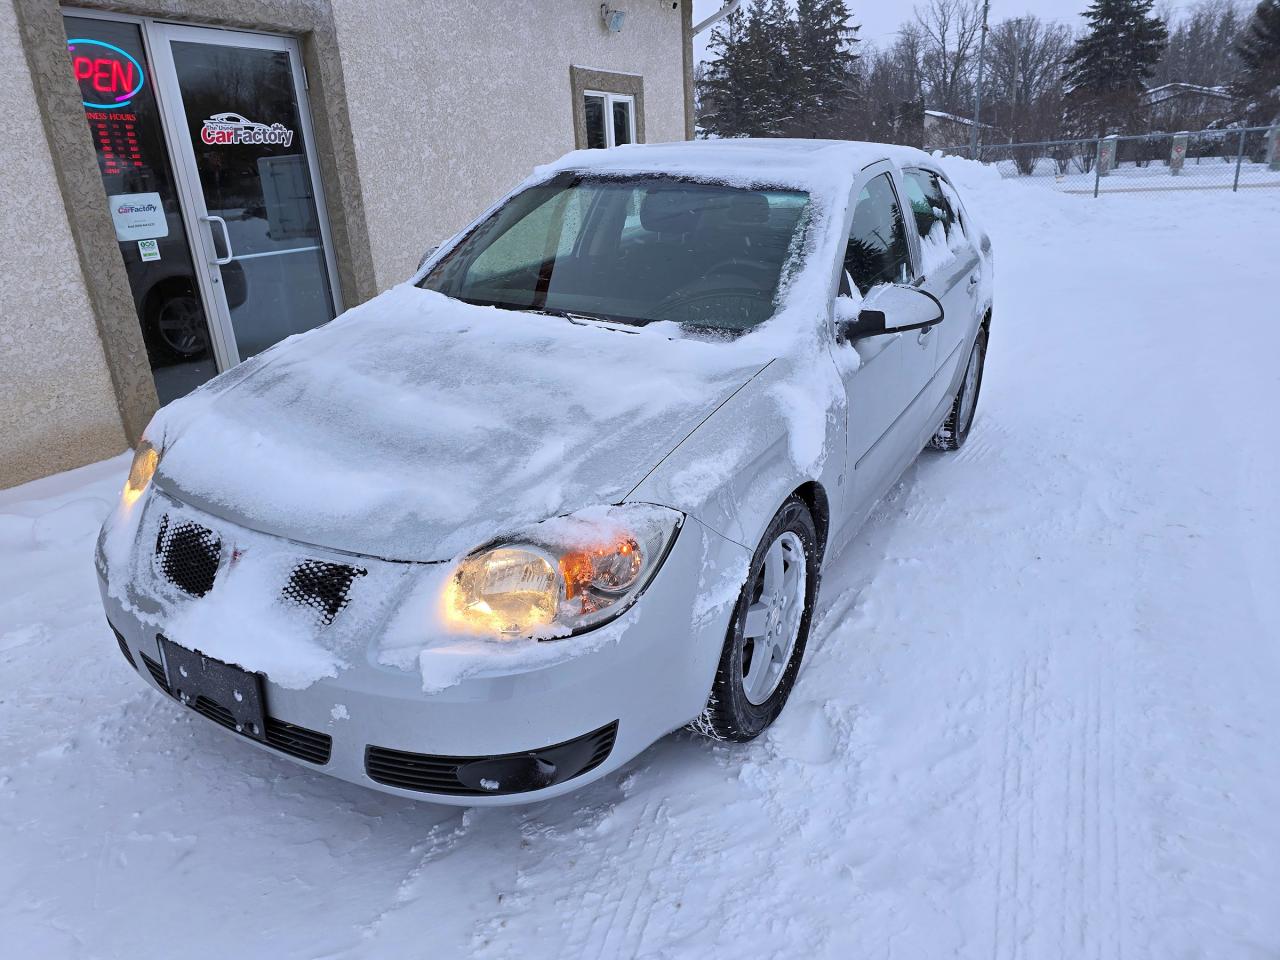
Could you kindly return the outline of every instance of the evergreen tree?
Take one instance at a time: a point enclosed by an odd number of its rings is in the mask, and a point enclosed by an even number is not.
[[[707,63],[698,82],[699,126],[705,134],[723,137],[833,136],[854,94],[856,27],[850,27],[844,0],[797,0],[798,10],[793,12],[787,0],[752,0],[751,5],[734,12],[715,28],[708,47],[716,57]]]
[[[1247,102],[1247,109],[1253,117],[1266,123],[1280,115],[1280,0],[1261,0],[1236,50],[1243,66],[1237,90]]]
[[[1164,22],[1151,14],[1154,0],[1094,0],[1083,15],[1089,24],[1086,34],[1077,41],[1067,60],[1066,110],[1070,127],[1077,135],[1098,136],[1136,126],[1146,79],[1151,77],[1167,43],[1168,33]]]
[[[797,0],[790,59],[795,105],[794,119],[789,131],[792,135],[806,137],[839,136],[838,121],[847,114],[856,96],[856,56],[854,49],[858,27],[849,25],[850,15],[844,0]]]

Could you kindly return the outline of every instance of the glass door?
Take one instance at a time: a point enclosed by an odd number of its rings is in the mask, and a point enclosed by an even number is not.
[[[296,41],[286,38],[152,22],[149,27],[172,153],[186,204],[196,224],[197,248],[204,253],[206,298],[230,364],[245,359],[290,336],[332,320],[340,302],[323,201],[319,191],[304,83]]]
[[[143,21],[68,14],[64,19],[71,71],[79,86],[85,117],[95,146],[99,168],[117,240],[134,300],[159,400],[163,404],[191,391],[229,365],[217,338],[212,337],[201,289],[204,271],[193,256],[166,141],[155,86],[155,72],[146,47]]]

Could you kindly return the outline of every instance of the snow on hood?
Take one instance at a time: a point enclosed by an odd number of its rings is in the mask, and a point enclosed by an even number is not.
[[[726,343],[684,339],[672,323],[623,331],[546,316],[473,306],[403,284],[319,329],[291,339],[162,411],[147,432],[163,452],[156,483],[179,499],[254,530],[340,550],[397,560],[444,560],[503,532],[593,504],[619,502],[661,458],[769,360],[768,341]]]

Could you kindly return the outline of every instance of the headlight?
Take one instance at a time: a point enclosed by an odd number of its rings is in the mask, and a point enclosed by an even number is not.
[[[598,626],[621,614],[638,597],[663,561],[683,518],[677,511],[643,504],[594,509],[540,523],[517,537],[482,547],[462,561],[448,581],[444,596],[445,618],[451,627],[505,638],[565,636]]]
[[[138,499],[155,474],[160,457],[159,453],[147,439],[141,439],[138,445],[126,483],[122,493],[122,498],[126,506],[130,505]]]

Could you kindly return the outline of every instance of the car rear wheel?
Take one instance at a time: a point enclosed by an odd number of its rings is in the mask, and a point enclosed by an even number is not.
[[[985,325],[980,328],[970,353],[963,378],[947,417],[931,441],[932,447],[942,450],[955,450],[963,446],[973,423],[982,381],[988,335]]]
[[[708,701],[703,713],[690,725],[696,731],[717,740],[748,742],[762,733],[781,712],[794,684],[808,636],[818,580],[817,533],[811,514],[803,500],[794,496],[785,503],[767,529],[753,557],[746,583],[737,602]]]

